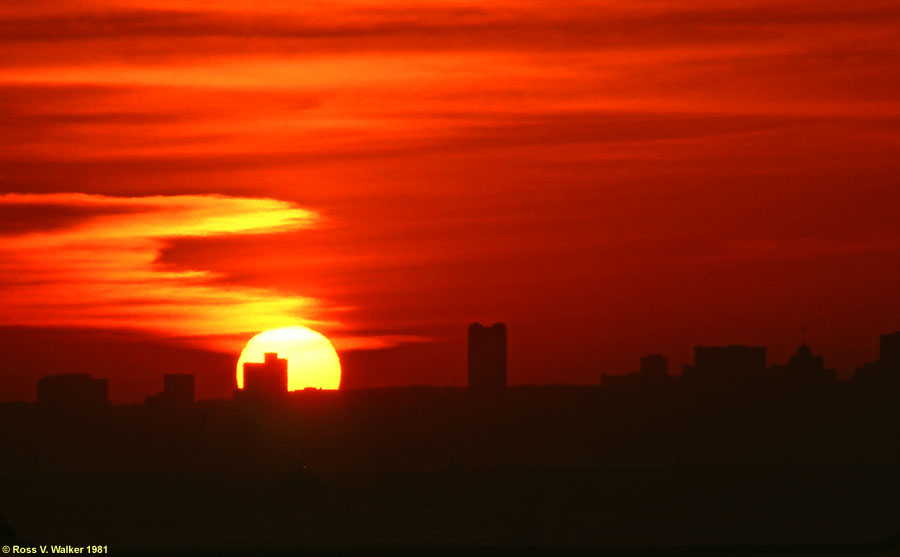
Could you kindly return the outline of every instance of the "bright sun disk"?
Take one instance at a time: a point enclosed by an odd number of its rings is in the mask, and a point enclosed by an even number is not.
[[[338,389],[340,385],[341,369],[339,358],[332,344],[324,335],[303,326],[290,326],[264,331],[251,338],[243,350],[238,361],[236,378],[238,388],[243,388],[243,363],[248,362],[264,363],[265,353],[277,353],[279,358],[286,358],[288,362],[288,390],[293,391],[307,388]]]

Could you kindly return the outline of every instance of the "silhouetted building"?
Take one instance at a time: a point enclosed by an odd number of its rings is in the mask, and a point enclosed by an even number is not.
[[[468,329],[468,349],[467,354],[468,376],[468,387],[470,392],[484,394],[505,392],[507,377],[507,333],[505,325],[501,323],[497,323],[489,327],[485,327],[478,323],[472,323]]]
[[[798,347],[796,355],[792,356],[785,367],[785,371],[789,380],[803,383],[812,384],[835,381],[835,374],[834,370],[826,369],[824,365],[824,359],[820,356],[813,355],[809,347],[804,343]]]
[[[615,389],[636,389],[657,388],[665,384],[668,377],[668,362],[666,357],[660,354],[651,354],[641,357],[639,372],[622,375],[615,375],[601,374],[601,382],[604,387]]]
[[[160,406],[170,408],[182,408],[191,406],[194,402],[195,398],[195,376],[192,374],[165,374],[163,391],[155,395],[148,396],[146,400],[147,404],[153,406]]]
[[[647,378],[660,378],[668,376],[668,362],[666,357],[660,354],[651,354],[645,356],[640,359],[640,374]]]
[[[888,368],[896,369],[900,372],[900,331],[889,334],[883,334],[880,336],[879,357],[880,362]]]
[[[880,335],[879,354],[879,359],[874,362],[867,363],[857,369],[852,378],[852,382],[857,386],[879,390],[895,390],[900,388],[900,331],[889,334]]]
[[[727,384],[738,382],[757,380],[765,376],[766,366],[766,348],[741,345],[729,345],[727,346],[696,346],[693,365],[685,366],[685,376],[703,383]]]
[[[277,353],[265,353],[265,361],[261,363],[255,363],[247,362],[243,364],[244,391],[245,395],[255,398],[273,398],[285,395],[288,390],[288,382],[287,359],[278,358]]]
[[[600,375],[601,383],[605,388],[625,390],[658,389],[666,385],[669,379],[669,361],[661,354],[649,354],[641,358],[641,367],[639,373],[631,373],[624,375],[608,375],[604,373]]]
[[[43,377],[37,381],[38,399],[38,406],[44,410],[59,413],[85,414],[100,412],[108,408],[108,379],[92,379],[89,374],[63,374]]]

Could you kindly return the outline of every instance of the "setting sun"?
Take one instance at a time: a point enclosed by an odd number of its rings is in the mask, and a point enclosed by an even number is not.
[[[253,337],[244,348],[238,361],[236,378],[238,388],[243,388],[243,363],[248,362],[264,362],[264,353],[277,353],[279,358],[286,358],[288,362],[288,391],[300,390],[308,387],[326,389],[338,389],[340,385],[341,369],[339,358],[332,344],[324,335],[302,326],[290,326],[265,331]]]

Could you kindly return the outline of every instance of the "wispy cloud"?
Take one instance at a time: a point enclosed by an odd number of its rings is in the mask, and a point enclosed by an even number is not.
[[[183,270],[163,269],[156,262],[167,241],[179,238],[268,234],[313,227],[322,219],[318,214],[289,202],[263,198],[243,198],[214,195],[185,195],[138,197],[116,197],[70,193],[51,194],[8,194],[0,196],[0,206],[7,215],[44,213],[44,219],[23,219],[23,227],[8,229],[0,239],[0,273],[2,285],[0,324],[78,326],[149,330],[167,334],[224,335],[294,323],[314,324],[322,306],[316,299],[285,295],[267,289],[225,285],[202,267]],[[54,214],[63,220],[54,227]]]

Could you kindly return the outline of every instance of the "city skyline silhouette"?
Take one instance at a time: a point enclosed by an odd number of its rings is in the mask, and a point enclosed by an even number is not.
[[[97,535],[96,527],[81,533],[59,521],[69,514],[31,515],[24,495],[49,490],[73,491],[58,482],[73,474],[90,478],[83,489],[138,494],[142,504],[115,499],[117,509],[157,513],[169,508],[162,493],[184,494],[205,517],[237,512],[247,524],[232,530],[237,545],[354,546],[425,544],[501,545],[682,546],[696,552],[758,547],[762,551],[812,551],[833,545],[863,548],[895,543],[898,447],[900,386],[899,333],[881,334],[879,359],[863,365],[849,381],[839,380],[804,340],[786,364],[766,362],[765,348],[736,345],[695,347],[696,360],[679,375],[670,375],[664,354],[641,357],[637,373],[604,377],[601,385],[506,385],[506,327],[500,322],[487,328],[475,322],[468,327],[467,387],[418,386],[287,391],[287,361],[269,352],[261,363],[244,363],[245,383],[230,399],[196,399],[192,374],[164,374],[161,391],[139,404],[109,404],[107,380],[82,374],[48,375],[40,380],[37,403],[0,403],[0,426],[11,432],[0,476],[24,481],[18,489],[5,484],[15,504],[7,509],[7,539],[24,540],[62,531],[75,544]],[[608,513],[640,500],[636,524],[656,521],[659,506],[689,513],[660,530],[642,526],[640,537],[621,534],[626,524]],[[231,545],[218,541],[214,522],[192,529],[167,523],[168,547]],[[135,530],[98,507],[82,508],[91,520],[108,521],[102,531],[122,547],[140,546]],[[289,517],[283,527],[264,526],[245,513],[265,505],[260,520]],[[433,521],[426,524],[407,515],[408,507],[429,506]],[[361,506],[359,523],[346,523],[344,504]],[[725,494],[740,501],[739,509],[713,502]],[[785,507],[803,518],[771,512]]]
[[[785,382],[813,388],[839,381],[834,371],[825,367],[824,358],[813,353],[804,339],[785,364],[767,362],[766,348],[734,344],[722,346],[694,346],[694,362],[684,365],[679,374],[670,374],[666,355],[656,353],[641,356],[637,372],[613,375],[599,374],[597,382],[585,384],[599,386],[634,384],[638,381],[661,381],[667,378],[679,378],[701,384],[740,387],[747,383],[764,380]],[[467,389],[474,393],[495,393],[507,389],[507,355],[506,326],[502,322],[486,327],[475,321],[468,327],[467,348]],[[88,406],[105,406],[110,404],[108,378],[93,378],[88,374],[63,374],[44,375],[37,383],[37,403],[63,408],[82,399]],[[245,376],[250,378],[249,396],[271,397],[281,392],[287,393],[287,359],[272,351],[265,354],[263,362],[248,362],[243,364]],[[859,367],[849,379],[840,382],[892,381],[894,370],[900,370],[900,331],[879,335],[879,351],[878,358]],[[148,404],[184,406],[195,401],[195,374],[185,373],[163,375],[164,387],[161,392],[147,395],[144,401]]]

